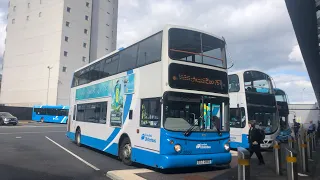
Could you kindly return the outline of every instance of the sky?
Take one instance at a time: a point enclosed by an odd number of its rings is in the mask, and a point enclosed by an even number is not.
[[[133,43],[161,30],[165,24],[170,24],[186,26],[206,31],[224,37],[227,43],[227,55],[229,65],[234,64],[230,72],[239,70],[250,69],[260,70],[272,76],[275,86],[282,89],[287,93],[290,103],[315,103],[316,99],[313,90],[296,38],[287,10],[284,0],[174,0],[119,0],[117,47],[126,47]],[[6,19],[8,0],[0,0],[0,60],[2,63],[2,56],[4,49]]]

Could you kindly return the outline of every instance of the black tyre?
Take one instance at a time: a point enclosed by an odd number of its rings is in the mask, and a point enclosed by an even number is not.
[[[81,147],[81,132],[79,128],[76,132],[75,137],[75,142],[77,146]]]
[[[132,152],[132,148],[131,143],[129,139],[129,137],[128,139],[127,137],[123,139],[121,143],[119,155],[120,158],[125,165],[131,166],[133,162],[132,162],[131,158]]]
[[[15,126],[18,124],[16,123],[12,124]]]
[[[3,119],[0,119],[0,125],[4,125],[4,123]]]

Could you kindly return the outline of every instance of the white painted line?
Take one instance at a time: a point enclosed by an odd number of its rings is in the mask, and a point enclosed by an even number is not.
[[[80,157],[67,149],[62,146],[53,140],[46,136],[45,136],[46,138],[59,147],[67,152],[73,156],[87,165],[97,171],[101,170],[100,169],[91,164]]]
[[[114,180],[128,180],[126,179],[135,180],[147,180],[135,174],[138,173],[143,173],[154,172],[154,171],[147,169],[132,169],[128,170],[120,170],[108,171],[106,176]]]
[[[300,176],[308,176],[308,175],[300,173],[297,174]]]
[[[46,131],[42,132],[16,132],[4,133],[0,133],[0,135],[7,135],[22,134],[34,134],[49,133],[63,132],[67,132],[65,131]]]
[[[37,126],[31,125],[33,126],[29,125],[25,125],[23,126],[0,126],[0,130],[2,128],[41,128],[45,127],[48,128],[57,127],[61,128],[65,128],[67,127],[63,125],[59,126]]]
[[[22,137],[17,136],[19,137],[16,137],[16,139],[20,139]]]

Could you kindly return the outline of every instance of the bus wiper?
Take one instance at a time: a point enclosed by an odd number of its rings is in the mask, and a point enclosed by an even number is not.
[[[192,125],[188,130],[184,132],[184,136],[188,137],[191,133],[194,128],[195,127],[198,125]]]
[[[216,127],[217,131],[218,131],[218,135],[221,136],[222,136],[221,130],[220,129]]]

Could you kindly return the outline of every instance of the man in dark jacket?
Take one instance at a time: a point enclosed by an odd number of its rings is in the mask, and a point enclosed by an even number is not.
[[[255,120],[254,120],[249,123],[250,126],[249,133],[248,141],[249,139],[249,145],[250,157],[255,153],[258,158],[259,162],[259,165],[265,164],[263,157],[261,153],[260,145],[263,140],[262,137],[263,136],[260,129],[256,128],[255,125],[256,125]]]

